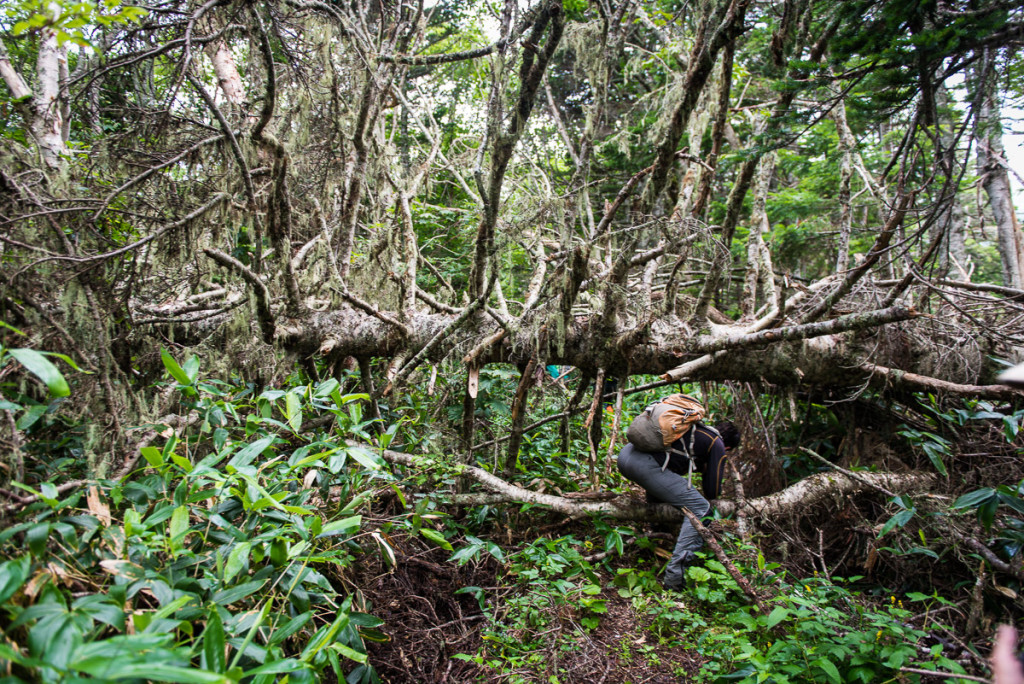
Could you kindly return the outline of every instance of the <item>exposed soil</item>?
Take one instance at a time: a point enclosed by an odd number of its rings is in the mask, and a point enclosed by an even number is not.
[[[591,633],[579,639],[580,647],[572,657],[559,663],[566,674],[558,673],[562,682],[631,682],[635,684],[675,684],[692,680],[703,662],[699,656],[678,646],[670,648],[658,644],[658,639],[645,629],[645,616],[639,615],[633,610],[630,600],[619,596],[612,590],[605,590],[608,612],[602,616],[599,626]]]
[[[487,644],[481,636],[484,630],[493,628],[474,595],[454,593],[467,586],[484,588],[492,607],[508,589],[497,587],[495,561],[461,567],[446,561],[447,553],[436,549],[414,551],[418,543],[411,539],[404,550],[411,554],[401,557],[393,570],[366,567],[358,582],[373,614],[386,622],[383,628],[391,638],[385,643],[366,642],[371,662],[383,681],[396,684],[408,682],[429,683],[484,681],[528,681],[549,682],[552,674],[563,684],[584,683],[590,684],[627,682],[653,684],[688,681],[701,665],[700,657],[681,648],[663,646],[646,628],[649,617],[635,612],[629,600],[610,588],[603,592],[607,610],[596,629],[588,632],[579,626],[577,610],[565,609],[553,617],[547,642],[554,645],[545,655],[546,671],[499,672],[472,662],[453,658],[458,653],[474,656]],[[602,586],[610,583],[610,577],[602,577]]]
[[[459,567],[445,562],[446,553],[436,551],[423,551],[399,558],[397,567],[390,570],[376,568],[377,573],[370,571],[358,582],[374,616],[386,621],[383,628],[391,639],[384,643],[366,643],[371,663],[385,682],[442,683],[486,680],[486,671],[474,663],[452,658],[458,653],[474,655],[482,644],[480,628],[486,619],[475,597],[470,594],[455,594],[458,590],[468,586],[494,587],[494,567],[487,565]]]

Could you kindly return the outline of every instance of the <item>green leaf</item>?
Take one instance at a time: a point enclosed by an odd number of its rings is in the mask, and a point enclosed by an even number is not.
[[[34,659],[27,657],[19,651],[16,651],[6,644],[0,643],[0,660],[4,660],[27,667],[38,667],[41,663]],[[11,680],[14,681],[21,681],[19,680]]]
[[[171,516],[169,524],[169,537],[172,550],[176,550],[181,549],[183,540],[190,528],[189,521],[189,510],[187,506],[183,505],[175,508]]]
[[[271,446],[277,437],[272,436],[268,436],[246,446],[237,453],[227,464],[238,469],[249,465],[270,446]]]
[[[944,477],[949,475],[942,459],[945,450],[939,446],[932,443],[924,443],[923,448],[930,461],[938,473]]]
[[[334,378],[330,378],[320,383],[319,383],[314,392],[313,396],[320,399],[327,398],[341,386],[338,380]]]
[[[25,368],[38,377],[48,388],[53,397],[65,397],[70,395],[70,389],[59,369],[39,352],[33,349],[8,349],[9,354],[22,364]]]
[[[823,658],[812,663],[822,669],[828,677],[830,681],[836,684],[842,684],[842,678],[837,667],[829,660]]]
[[[92,594],[77,599],[72,605],[72,609],[84,613],[94,620],[108,625],[119,631],[124,629],[125,623],[125,614],[121,607],[110,597],[102,594]]]
[[[221,606],[227,606],[248,596],[261,589],[265,585],[265,580],[258,580],[249,582],[224,590],[216,592],[212,595],[211,600],[215,603]]]
[[[235,545],[230,553],[224,569],[224,580],[227,584],[234,576],[247,565],[251,546],[249,542],[242,542]]]
[[[190,473],[193,469],[192,463],[187,459],[174,453],[169,456],[173,462],[186,473]]]
[[[977,516],[979,521],[984,526],[986,530],[990,529],[994,521],[995,514],[1000,500],[996,497],[992,497],[977,508]]]
[[[33,425],[45,414],[47,409],[46,405],[38,404],[29,406],[16,422],[16,429],[24,431]]]
[[[452,551],[453,547],[443,535],[436,531],[428,528],[421,528],[420,533],[425,537],[447,551]]]
[[[367,491],[359,493],[339,512],[344,513],[351,512],[357,509],[366,501],[372,498],[376,493],[372,491]]]
[[[286,395],[285,410],[285,414],[289,425],[293,431],[298,432],[301,426],[302,418],[301,402],[299,397],[294,392],[290,392]]]
[[[57,504],[57,497],[59,494],[56,486],[49,482],[42,482],[40,485],[40,495],[49,505],[54,506]]]
[[[189,384],[194,384],[198,378],[198,374],[200,365],[198,357],[194,355],[190,355],[181,368],[189,380]]]
[[[765,620],[765,626],[767,629],[771,629],[784,620],[790,615],[790,611],[786,608],[781,606],[777,606],[770,613]]]
[[[16,335],[26,336],[26,333],[0,319],[0,328],[4,328],[13,331]]]
[[[347,449],[346,453],[366,468],[373,470],[381,470],[382,463],[377,456],[373,454],[364,448],[356,446]]]
[[[142,455],[151,466],[155,468],[162,466],[165,462],[163,453],[161,450],[154,447],[147,446],[140,449]]]
[[[208,612],[207,622],[203,632],[203,667],[222,674],[226,669],[225,634],[219,612],[216,607],[212,607]]]
[[[1013,494],[998,493],[998,497],[1001,503],[1005,504],[1019,513],[1024,513],[1024,500]]]
[[[880,539],[897,526],[902,528],[912,519],[917,509],[901,510],[886,522],[879,534]]]
[[[1016,415],[1012,416],[1003,416],[1002,420],[1004,428],[1004,432],[1007,442],[1012,442],[1017,436],[1020,430],[1020,426],[1018,421],[1018,417]]]
[[[975,508],[996,497],[996,491],[990,488],[983,488],[961,496],[950,506],[955,509]]]
[[[26,581],[28,577],[30,569],[30,557],[25,555],[13,560],[7,561],[0,565],[0,604],[4,603],[14,595]]]
[[[389,426],[385,432],[378,436],[378,442],[381,448],[386,449],[390,446],[393,441],[398,430],[405,421],[404,417],[403,419]]]
[[[351,623],[359,627],[375,628],[384,625],[385,621],[370,614],[358,612],[352,612],[350,616]]]
[[[45,551],[51,528],[49,523],[39,523],[29,528],[26,532],[26,542],[33,554],[41,557]]]
[[[152,620],[155,621],[170,617],[179,610],[195,600],[197,598],[193,595],[180,596],[169,603],[160,607],[158,610],[151,614]]]
[[[688,567],[686,573],[688,577],[698,583],[703,583],[711,579],[712,575],[707,569],[698,565]]]
[[[161,356],[164,366],[173,378],[180,384],[188,386],[194,384],[187,374],[167,351],[168,350],[161,348]]]
[[[323,526],[322,530],[318,537],[325,537],[336,536],[353,532],[360,527],[362,519],[362,515],[358,515],[331,522]]]
[[[349,624],[349,616],[346,611],[338,610],[336,619],[331,625],[321,628],[307,644],[300,656],[301,662],[308,662],[321,650],[333,642],[338,632]]]
[[[60,359],[69,365],[76,371],[86,374],[92,374],[88,371],[84,370],[76,364],[76,363],[70,356],[56,352],[42,352],[45,356],[58,358]]]
[[[275,645],[282,642],[297,632],[312,619],[312,612],[308,611],[294,617],[281,627],[273,632],[269,641],[270,645]]]
[[[236,653],[229,666],[229,672],[238,666],[238,662],[244,653],[246,653],[256,634],[262,625],[267,619],[269,613],[273,602],[268,600],[263,605],[256,619],[252,623],[241,645],[236,649]]]
[[[288,658],[281,660],[277,660],[266,664],[248,671],[244,672],[243,677],[247,679],[255,676],[269,674],[289,674],[306,669],[304,665],[299,661],[293,658]]]
[[[137,679],[151,681],[177,682],[183,684],[235,684],[232,680],[224,675],[204,670],[167,665],[156,662],[120,662],[116,659],[104,658],[93,658],[86,661],[71,664],[72,669],[106,680]]]
[[[474,544],[472,545],[468,545],[463,547],[451,555],[447,562],[455,562],[459,565],[464,565],[474,558],[478,557],[483,548],[481,545]]]
[[[62,612],[58,614],[49,615],[39,620],[29,631],[28,641],[30,653],[39,658],[48,665],[58,669],[65,669],[71,661],[72,655],[82,643],[83,639],[81,629],[74,618],[70,614]]]
[[[364,665],[367,662],[368,658],[367,654],[359,652],[341,643],[333,643],[331,648],[347,658]]]

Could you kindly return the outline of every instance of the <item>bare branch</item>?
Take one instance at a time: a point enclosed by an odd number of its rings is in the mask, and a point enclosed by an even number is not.
[[[873,364],[865,363],[860,366],[861,371],[871,374],[872,385],[912,391],[939,392],[961,396],[1005,400],[1020,399],[1024,394],[1024,390],[1004,385],[971,385],[959,384],[900,370]]]
[[[207,248],[202,251],[212,259],[221,265],[233,270],[245,280],[253,290],[255,295],[258,321],[265,342],[269,344],[273,342],[276,330],[275,319],[270,307],[270,294],[267,287],[257,274],[235,258],[216,249]]]
[[[816,337],[854,330],[876,327],[890,323],[907,320],[919,315],[912,307],[894,306],[886,309],[845,315],[831,320],[771,329],[748,334],[702,337],[693,346],[694,351],[706,353],[722,350],[729,350],[771,343]]]

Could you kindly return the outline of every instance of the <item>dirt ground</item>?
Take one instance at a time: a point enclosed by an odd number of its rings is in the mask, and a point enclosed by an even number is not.
[[[636,614],[629,599],[620,597],[614,589],[604,590],[607,609],[596,629],[588,632],[580,629],[573,619],[556,620],[552,629],[563,631],[556,636],[559,647],[544,655],[547,672],[499,672],[472,662],[453,658],[457,654],[476,655],[485,643],[481,635],[490,625],[474,595],[454,593],[465,586],[481,587],[490,595],[496,591],[495,564],[457,566],[445,562],[446,553],[434,550],[403,557],[396,568],[366,578],[360,584],[373,614],[386,622],[382,628],[391,639],[384,643],[367,643],[370,660],[383,681],[390,683],[421,683],[523,681],[600,684],[604,683],[665,684],[690,680],[702,664],[699,656],[683,649],[660,646],[657,638],[645,629],[645,616]]]

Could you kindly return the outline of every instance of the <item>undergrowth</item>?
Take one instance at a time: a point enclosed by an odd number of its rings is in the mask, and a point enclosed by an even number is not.
[[[382,532],[365,529],[359,507],[393,480],[377,454],[344,441],[365,431],[359,395],[341,395],[337,380],[256,394],[253,389],[200,378],[198,361],[193,357],[180,366],[166,353],[165,362],[190,418],[180,431],[156,425],[162,445],[142,447],[145,465],[124,481],[100,481],[88,489],[61,494],[51,482],[25,488],[38,495],[15,524],[0,532],[0,550],[9,560],[0,565],[0,617],[4,633],[0,656],[7,664],[7,681],[147,680],[203,683],[230,682],[318,681],[328,672],[351,683],[379,681],[366,655],[365,640],[387,639],[362,596],[344,581],[361,554],[388,547]],[[299,433],[304,414],[321,410],[335,415],[338,432]]]
[[[727,525],[714,526],[730,560],[753,583],[763,611],[743,593],[721,561],[710,555],[689,570],[683,592],[663,591],[657,578],[668,553],[658,542],[667,536],[611,520],[557,521],[538,508],[475,507],[452,510],[444,498],[458,487],[459,467],[436,457],[404,471],[385,464],[381,449],[439,452],[445,438],[429,424],[438,411],[421,392],[408,391],[382,407],[383,419],[368,416],[368,397],[333,379],[313,383],[296,376],[279,389],[203,377],[197,357],[179,363],[165,351],[166,389],[177,396],[175,420],[133,428],[133,438],[144,443],[128,476],[64,490],[60,483],[76,474],[75,445],[83,426],[64,423],[60,408],[73,392],[54,365],[31,350],[0,351],[0,366],[17,360],[44,382],[46,397],[23,386],[4,386],[4,409],[17,413],[27,475],[11,481],[14,517],[0,535],[1,682],[156,681],[181,682],[381,682],[370,653],[403,653],[404,624],[379,617],[401,614],[403,595],[379,593],[366,578],[389,576],[428,552],[435,561],[416,560],[444,581],[418,581],[419,600],[447,606],[446,617],[420,635],[471,621],[480,638],[461,640],[463,651],[442,656],[466,666],[463,677],[513,682],[629,681],[656,676],[696,682],[824,682],[927,681],[926,671],[965,675],[967,646],[946,640],[959,626],[942,623],[960,614],[968,584],[950,582],[947,597],[905,583],[893,591],[880,578],[808,572],[799,562],[778,563],[767,538],[744,541]],[[1024,482],[967,487],[943,504],[899,495],[881,501],[871,547],[895,563],[924,558],[943,569],[955,566],[937,542],[951,526],[981,530],[993,554],[1016,563],[1023,546]],[[1023,414],[976,402],[952,409],[933,403],[898,429],[913,451],[948,482],[957,468],[956,434],[982,424],[1012,454]],[[571,491],[590,486],[579,420],[568,443],[551,430],[529,435],[511,478],[535,489]],[[498,398],[515,383],[512,373],[485,377],[478,408],[497,433],[508,427],[507,407]],[[538,392],[536,411],[552,411],[556,398]],[[1014,597],[1019,587],[1010,580],[996,589]],[[430,597],[429,586],[443,586],[452,596]],[[614,472],[603,484],[627,489]],[[459,601],[477,604],[468,617]]]
[[[727,536],[730,554],[743,574],[752,581],[769,612],[760,613],[718,560],[712,557],[689,569],[684,591],[663,591],[651,566],[619,564],[594,565],[582,555],[586,543],[572,536],[534,542],[511,557],[505,581],[515,588],[512,597],[495,610],[481,650],[456,656],[488,668],[496,681],[567,681],[557,665],[558,656],[580,647],[600,625],[612,597],[626,598],[635,618],[636,632],[620,635],[618,658],[624,663],[641,654],[649,664],[680,676],[687,674],[659,655],[681,648],[699,657],[700,664],[691,681],[753,683],[919,681],[921,676],[905,668],[956,674],[966,673],[961,664],[947,656],[948,646],[938,635],[935,610],[950,603],[942,597],[914,592],[881,600],[861,593],[861,578],[796,578],[755,550]]]

